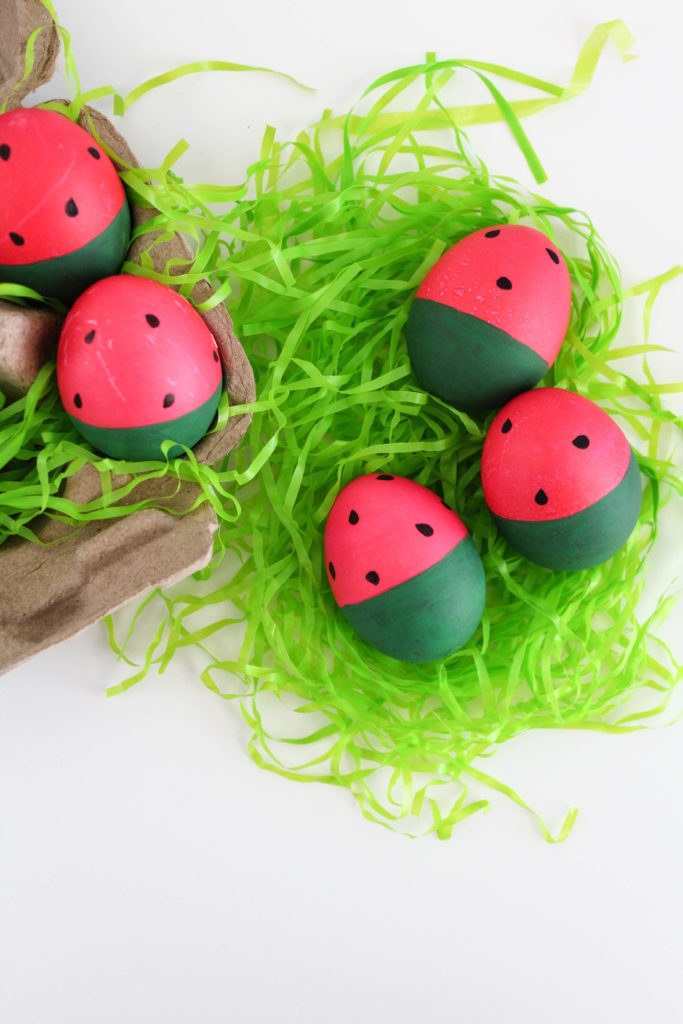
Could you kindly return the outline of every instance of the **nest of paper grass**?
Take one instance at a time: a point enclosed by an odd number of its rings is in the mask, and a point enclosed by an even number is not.
[[[149,187],[126,175],[127,188],[142,190],[159,212],[151,227],[171,225],[195,240],[197,273],[208,276],[219,300],[230,295],[230,311],[255,372],[258,396],[246,442],[221,465],[197,471],[207,498],[219,509],[220,525],[213,566],[179,589],[151,595],[122,642],[109,622],[113,649],[124,656],[146,635],[143,667],[112,692],[119,692],[190,645],[201,658],[204,684],[226,697],[239,699],[251,733],[250,754],[259,764],[291,778],[347,786],[368,818],[399,828],[448,836],[456,822],[488,804],[467,794],[471,781],[491,786],[526,806],[514,792],[482,771],[480,758],[530,728],[589,727],[621,732],[664,709],[682,669],[655,634],[673,599],[663,599],[645,622],[637,613],[662,500],[683,488],[668,453],[681,424],[665,407],[647,365],[647,316],[665,275],[633,290],[647,293],[645,337],[638,346],[615,347],[625,298],[618,269],[586,214],[527,192],[511,180],[493,176],[469,150],[461,123],[492,119],[490,106],[457,111],[446,98],[459,62],[432,62],[385,76],[369,88],[363,112],[336,119],[329,116],[288,144],[279,144],[270,129],[245,184],[236,189],[187,185],[173,174],[168,160]],[[617,419],[634,445],[645,485],[640,523],[626,546],[605,564],[581,573],[554,573],[527,562],[498,537],[485,506],[478,473],[487,424],[455,411],[418,387],[407,358],[404,329],[414,290],[444,250],[470,231],[505,222],[527,223],[545,231],[565,253],[573,294],[570,328],[559,358],[543,382],[584,393]],[[463,518],[483,559],[488,596],[482,624],[465,647],[441,663],[414,666],[385,657],[362,643],[337,612],[324,573],[323,531],[326,514],[341,487],[358,475],[381,470],[407,476],[438,492]],[[18,413],[33,444],[21,468],[43,494],[57,495],[61,470],[53,454],[74,443],[43,379],[17,411],[3,409],[5,437],[16,436]],[[499,116],[507,120],[538,178],[540,167],[511,106],[488,80]],[[15,460],[0,478],[4,496],[15,494],[14,512],[0,519],[8,533],[28,520],[17,515],[20,474]],[[543,92],[534,109],[572,94],[502,68],[492,70]],[[618,360],[632,354],[643,358],[641,381],[618,371]],[[595,62],[610,30],[590,38],[579,62]],[[408,114],[395,111],[401,92],[419,87],[422,94]],[[558,837],[566,836],[574,819],[571,811]]]

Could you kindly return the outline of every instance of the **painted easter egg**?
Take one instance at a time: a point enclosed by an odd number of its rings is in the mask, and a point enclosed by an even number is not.
[[[622,430],[600,407],[579,394],[557,388],[540,388],[517,396],[496,414],[483,445],[481,472],[484,498],[499,531],[515,549],[535,563],[557,570],[580,570],[602,563],[624,545],[637,522],[641,504],[641,482],[636,458]]]
[[[538,229],[520,225],[504,225],[479,229],[452,246],[427,273],[412,302],[407,325],[408,353],[420,386],[458,409],[475,412],[496,408],[539,382],[554,361],[566,333],[570,315],[571,289],[568,268],[557,246]]]
[[[130,214],[123,186],[112,162],[90,134],[66,117],[53,111],[34,108],[19,108],[0,114],[0,281],[25,285],[48,297],[56,297],[69,304],[94,281],[118,272],[123,264],[130,237]]]
[[[462,521],[435,493],[408,478],[383,473],[360,476],[347,485],[336,498],[326,521],[324,544],[327,573],[333,595],[344,617],[367,643],[387,655],[408,662],[421,663],[443,659],[464,645],[478,627],[484,607],[485,579],[482,564],[474,544]]]
[[[135,459],[163,459],[160,444],[167,439],[177,442],[168,455],[182,454],[178,445],[193,446],[205,434],[214,417],[222,389],[222,369],[217,345],[205,322],[188,301],[172,289],[156,281],[131,275],[117,275],[98,281],[78,298],[66,317],[60,337],[57,356],[57,382],[62,403],[78,431],[97,450],[114,458]]]

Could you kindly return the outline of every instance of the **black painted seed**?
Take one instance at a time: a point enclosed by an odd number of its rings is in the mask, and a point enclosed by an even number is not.
[[[67,202],[65,206],[65,211],[68,217],[74,217],[78,215],[79,211],[77,206],[73,198],[70,198]]]
[[[167,393],[164,398],[163,403],[163,408],[167,408],[174,404],[175,400],[175,395],[172,393]]]
[[[79,409],[82,408],[83,403],[81,397],[79,393],[76,393],[74,397],[74,403],[75,407]]]
[[[94,340],[95,334],[95,329],[92,329],[86,334],[84,339],[86,343],[90,344]]]
[[[158,327],[160,322],[158,317],[153,314],[147,314],[145,318],[148,324],[152,327]]]
[[[356,525],[359,521],[359,515],[355,510],[351,510],[348,520],[351,525]]]
[[[330,561],[328,565],[330,575],[333,580],[336,579],[336,573],[335,568],[332,562]]]
[[[446,501],[442,499],[441,502],[442,505],[450,511],[451,511],[451,507],[446,503]]]
[[[373,585],[377,585],[379,582],[379,576],[377,572],[373,570],[367,573],[365,579]]]
[[[88,153],[94,158],[98,160],[100,159],[100,154],[98,150],[94,147],[90,146],[89,148],[88,146]]]
[[[499,288],[503,290],[510,290],[512,287],[512,283],[509,278],[504,276],[497,279],[496,283]]]
[[[11,151],[9,145],[5,144],[0,144],[0,158],[4,161],[8,161]]]
[[[549,248],[546,248],[546,252],[547,252],[551,259],[555,264],[559,264],[560,260],[558,254]]]
[[[219,362],[219,356],[218,354],[214,349],[213,354],[214,361]]]
[[[584,449],[588,448],[590,443],[589,438],[585,435],[579,435],[573,439],[572,444],[576,447],[580,449]]]
[[[500,233],[500,229],[495,229],[485,232],[485,236],[486,238],[490,238],[497,237]]]
[[[394,479],[393,475],[382,474],[377,476],[376,479],[381,480],[392,480]]]
[[[14,232],[10,232],[9,235],[11,240],[15,245],[20,246],[24,245],[24,238],[19,234]]]
[[[501,430],[502,433],[506,433],[510,431],[512,427],[512,422],[508,417],[503,424]]]
[[[548,497],[545,492],[541,488],[536,494],[534,499],[536,503],[540,505],[544,505],[548,503]]]
[[[423,535],[427,537],[433,535],[434,531],[433,527],[431,525],[424,523],[415,524],[417,530]]]

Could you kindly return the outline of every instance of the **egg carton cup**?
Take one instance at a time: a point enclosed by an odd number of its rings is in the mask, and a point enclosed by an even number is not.
[[[130,601],[160,586],[169,585],[204,567],[210,559],[218,523],[215,512],[207,501],[193,508],[202,489],[189,480],[172,484],[164,476],[134,485],[119,505],[151,503],[156,507],[140,509],[119,519],[91,521],[75,533],[72,527],[44,517],[33,527],[38,543],[11,537],[0,548],[0,674],[78,632]],[[7,109],[17,107],[29,93],[50,80],[60,47],[59,32],[40,0],[14,0],[3,3],[3,32],[0,41],[0,102],[7,97]],[[10,400],[25,395],[43,364],[54,356],[63,317],[49,309],[21,307],[0,299],[0,387]],[[215,338],[221,357],[225,385],[231,406],[247,404],[255,400],[254,374],[223,303],[200,313]],[[156,271],[164,271],[169,259],[186,261],[174,265],[173,273],[182,274],[191,268],[193,254],[183,237],[146,232],[131,243],[126,260],[140,264],[143,251],[149,254]],[[239,443],[250,423],[250,414],[231,415],[223,429],[207,434],[192,450],[197,460],[210,465],[223,457]],[[125,140],[102,113],[84,106],[78,121],[83,128],[100,139],[119,160],[117,167],[140,166]],[[97,498],[101,492],[99,473],[93,464],[86,464],[68,479],[62,495],[81,506]],[[23,80],[27,40],[38,26],[42,28],[35,41],[34,63],[30,74]],[[214,294],[207,280],[194,286],[190,296],[194,304],[204,303]],[[132,227],[139,227],[153,216],[155,211],[131,205]],[[133,477],[121,474],[112,480],[115,488],[130,484]]]

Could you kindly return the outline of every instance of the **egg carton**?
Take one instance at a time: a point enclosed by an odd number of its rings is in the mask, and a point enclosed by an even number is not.
[[[52,645],[74,635],[117,608],[159,586],[175,583],[209,563],[218,524],[215,512],[207,502],[192,508],[201,492],[197,484],[163,478],[136,483],[119,504],[153,503],[155,507],[138,510],[120,519],[90,521],[75,534],[73,528],[44,516],[33,528],[39,543],[12,537],[0,547],[0,674]],[[8,97],[8,110],[18,106],[31,92],[51,79],[60,46],[60,36],[46,8],[37,0],[3,0],[3,31],[0,40],[0,102]],[[0,299],[0,388],[10,400],[25,395],[43,364],[53,357],[63,319],[51,309],[20,307]],[[254,374],[223,303],[201,314],[217,343],[222,361],[224,380],[231,407],[255,400]],[[156,270],[162,271],[170,258],[186,262],[174,265],[174,273],[185,273],[192,265],[193,253],[179,233],[169,239],[158,232],[145,234],[132,242],[126,259],[139,265],[143,251],[148,253]],[[211,465],[238,445],[252,419],[247,413],[230,417],[225,427],[204,437],[192,450],[198,461]],[[78,119],[83,128],[98,137],[120,161],[117,166],[140,166],[127,143],[104,115],[86,106]],[[69,477],[62,495],[83,506],[100,495],[100,475],[90,462]],[[23,80],[27,40],[38,26],[33,69]],[[200,281],[191,292],[193,303],[203,303],[213,295],[209,282]],[[130,205],[133,228],[144,224],[156,211]],[[113,488],[131,484],[132,476],[116,476]]]

